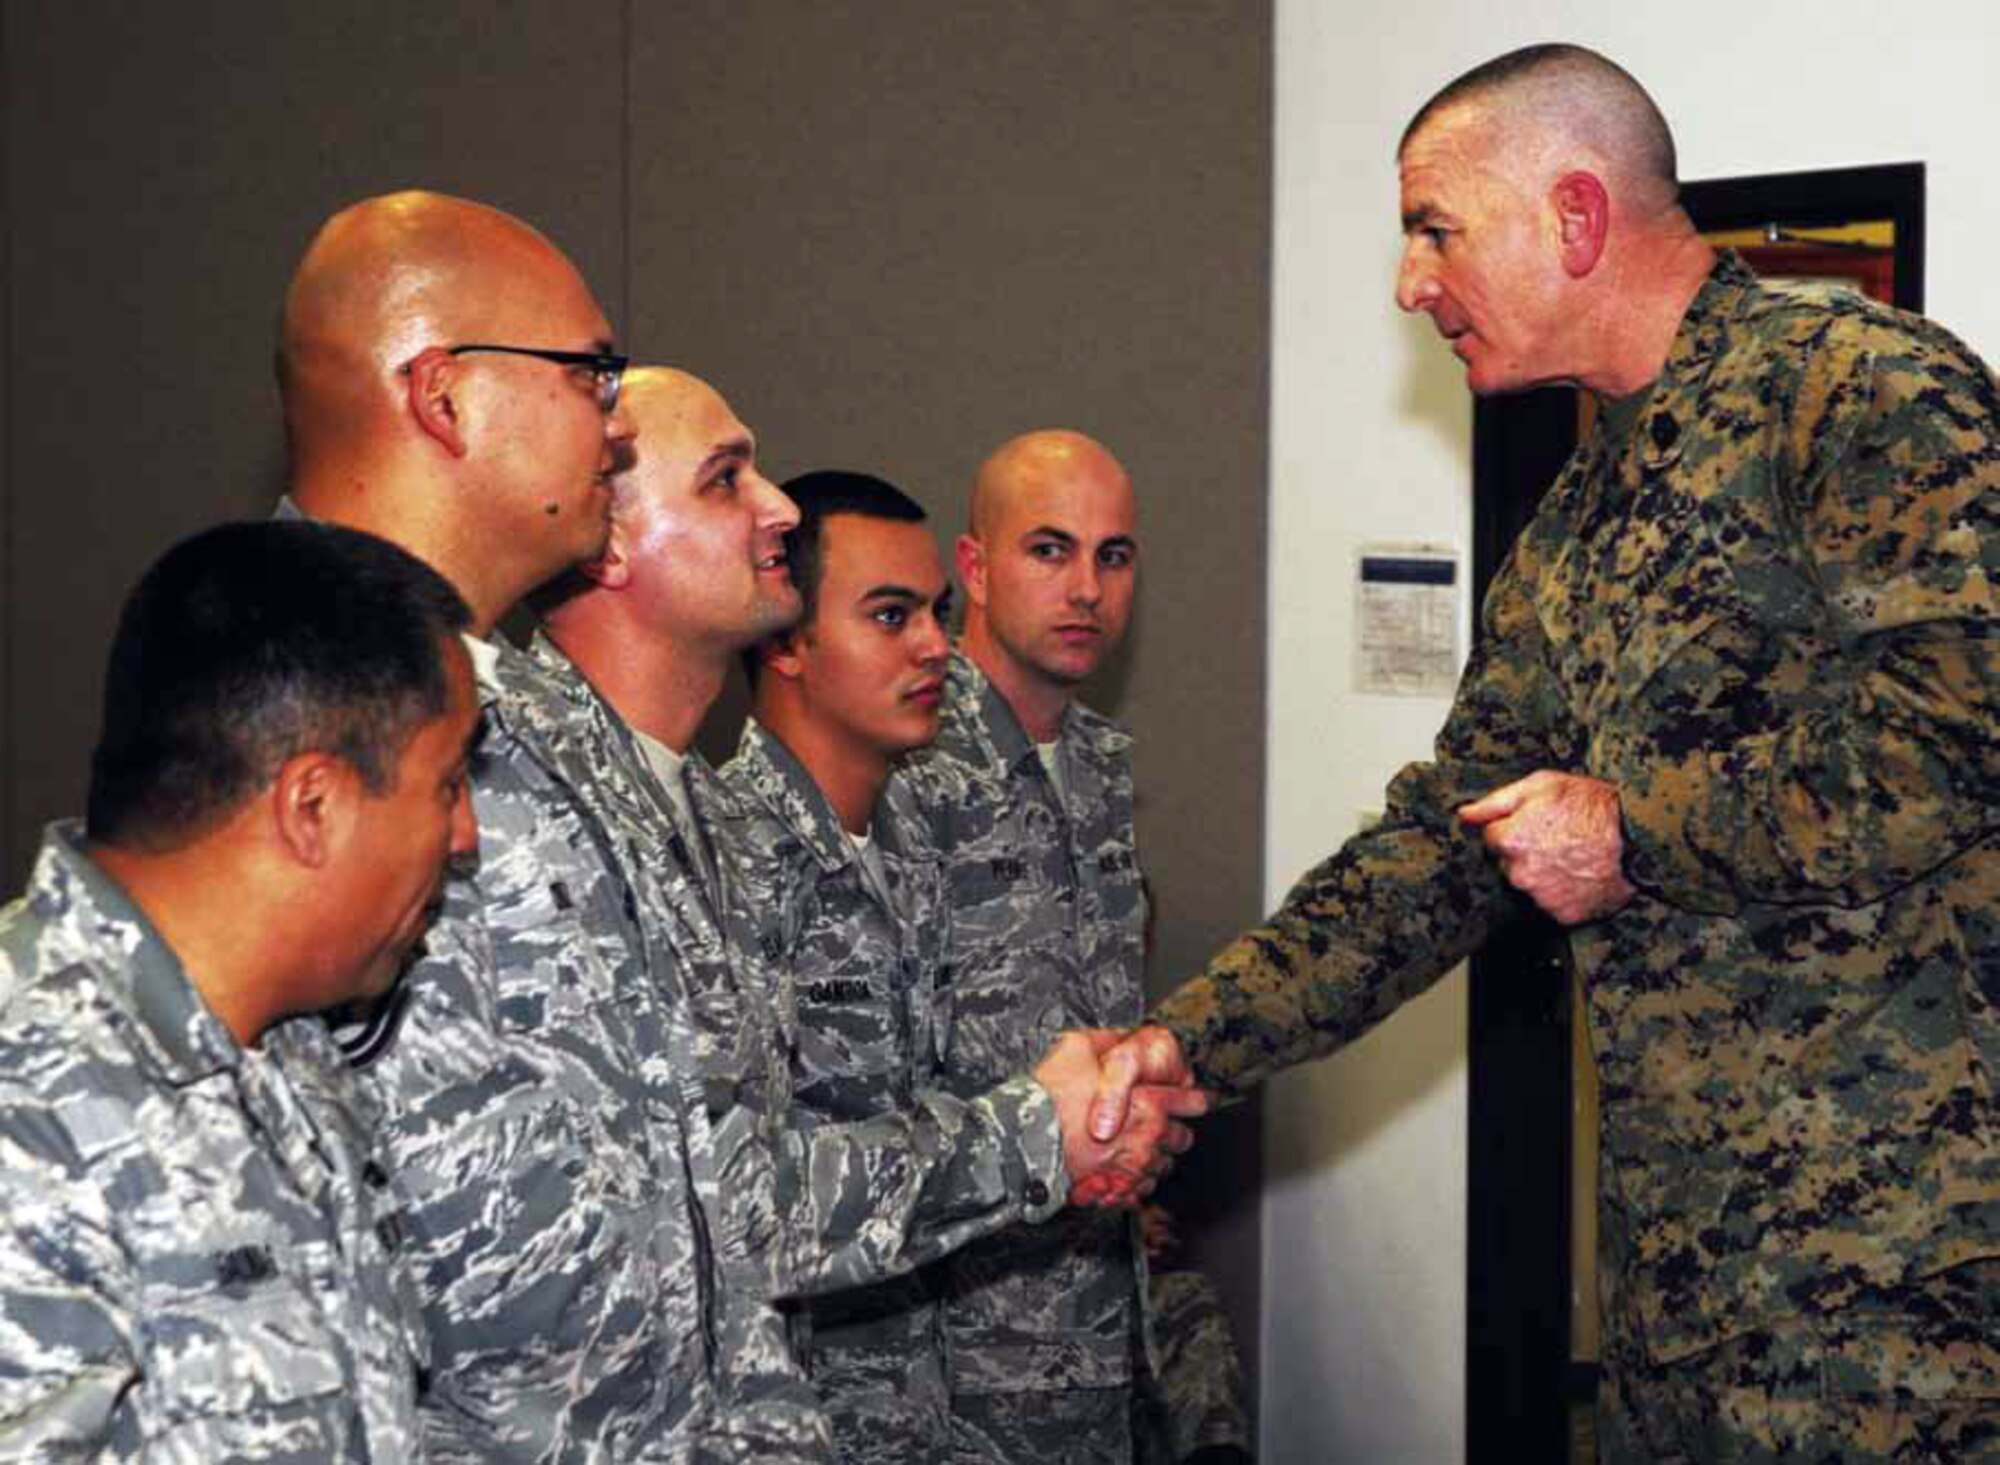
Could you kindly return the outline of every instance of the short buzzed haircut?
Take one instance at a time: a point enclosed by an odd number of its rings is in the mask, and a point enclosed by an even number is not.
[[[800,593],[802,608],[799,625],[809,625],[815,616],[818,590],[824,575],[824,521],[832,515],[845,514],[897,522],[924,523],[928,517],[921,505],[889,481],[868,474],[837,470],[820,470],[795,477],[782,485],[783,492],[798,506],[798,524],[786,532],[784,541],[790,575]]]
[[[311,522],[272,521],[226,525],[191,536],[168,551],[146,572],[124,606],[108,660],[101,734],[92,762],[86,824],[91,841],[165,851],[185,845],[271,781],[284,761],[305,751],[330,752],[354,768],[371,794],[393,787],[396,760],[418,727],[446,712],[450,698],[442,647],[470,624],[466,603],[437,572],[390,542],[358,531]]]
[[[802,601],[797,628],[809,627],[816,613],[818,591],[824,575],[824,521],[837,513],[907,523],[927,523],[929,515],[917,501],[887,480],[869,474],[843,470],[819,470],[794,477],[780,486],[798,508],[798,523],[784,534],[787,569]],[[761,647],[753,646],[743,653],[742,663],[751,686],[756,686],[761,667]]]
[[[1548,87],[1552,92],[1575,91],[1577,101],[1591,108],[1597,122],[1617,134],[1604,140],[1606,151],[1620,158],[1634,179],[1663,190],[1663,202],[1672,203],[1678,196],[1677,156],[1673,137],[1663,114],[1642,85],[1624,69],[1595,51],[1574,44],[1550,43],[1518,48],[1477,66],[1445,85],[1419,109],[1401,134],[1398,157],[1433,118],[1450,107]]]

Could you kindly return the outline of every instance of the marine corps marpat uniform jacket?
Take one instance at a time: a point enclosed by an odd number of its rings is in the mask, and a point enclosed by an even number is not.
[[[1145,901],[1134,849],[1130,738],[1104,718],[1074,703],[1066,713],[1060,742],[1070,790],[1062,799],[1004,698],[962,653],[954,653],[947,679],[944,715],[936,743],[909,764],[944,858],[951,913],[951,1038],[946,1060],[946,1087],[968,1096],[1034,1064],[1066,1027],[1131,1025],[1142,1013]],[[968,1248],[953,1261],[945,1330],[955,1393],[989,1394],[1130,1387],[1137,1283],[1128,1217],[1073,1211],[1046,1228],[1018,1228]]]
[[[767,1280],[768,1175],[702,1034],[665,891],[680,876],[664,827],[632,779],[629,734],[564,665],[498,647],[498,663],[481,675],[486,731],[472,770],[481,841],[476,877],[449,881],[445,910],[427,938],[429,955],[404,978],[404,1009],[363,1070],[389,1112],[388,1141],[400,1178],[414,1194],[413,1230],[436,1359],[423,1436],[427,1457],[471,1461],[805,1460],[825,1455],[826,1424],[790,1356]]]
[[[1777,1317],[2000,1253],[2000,816],[2000,628],[2000,402],[1984,365],[1943,330],[1840,293],[1762,286],[1726,255],[1694,300],[1629,438],[1600,432],[1580,445],[1488,593],[1482,637],[1430,762],[1409,766],[1391,785],[1386,819],[1304,876],[1277,913],[1159,1007],[1206,1083],[1237,1090],[1354,1037],[1472,950],[1518,905],[1496,866],[1452,817],[1458,804],[1540,767],[1589,774],[1619,789],[1635,900],[1614,916],[1571,931],[1602,1092],[1602,1286],[1617,1301],[1606,1324],[1663,1364]]]
[[[246,1050],[204,1005],[174,955],[132,902],[82,851],[74,825],[50,830],[25,897],[0,914],[0,1459],[153,1461],[396,1461],[411,1458],[423,1342],[413,1293],[394,1259],[396,1203],[325,1025],[290,1024]]]
[[[777,739],[752,721],[722,779],[734,801],[726,813],[708,812],[717,843],[733,861],[743,904],[761,927],[756,939],[780,1027],[772,1045],[788,1059],[784,1189],[803,1224],[800,1248],[815,1249],[814,1230],[861,1234],[879,1255],[878,1277],[1023,1218],[1040,1220],[1061,1205],[1066,1186],[1052,1101],[1031,1077],[1013,1075],[991,1090],[964,1100],[936,1089],[951,1019],[944,967],[949,919],[936,852],[901,780],[891,778],[872,825],[882,880],[872,875],[809,774]],[[834,1416],[836,1452],[842,1460],[915,1461],[942,1457],[948,1410],[933,1268],[815,1300],[799,1313],[795,1335],[816,1387]],[[816,1148],[843,1164],[815,1163]]]

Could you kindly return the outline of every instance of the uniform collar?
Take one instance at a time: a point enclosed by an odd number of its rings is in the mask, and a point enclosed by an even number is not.
[[[498,699],[502,692],[502,685],[500,668],[503,656],[502,643],[468,633],[461,633],[461,639],[471,661],[477,695],[482,706],[487,705]]]
[[[1024,766],[1024,760],[1040,765],[1035,746],[999,689],[961,649],[954,648],[947,673],[946,696],[949,709],[968,729],[975,730],[981,746],[996,767],[1011,771]],[[1113,722],[1074,699],[1065,706],[1056,740],[1069,751],[1094,759],[1116,758],[1130,748],[1131,736]]]
[[[856,861],[857,847],[811,774],[776,735],[751,718],[746,723],[735,760],[745,782],[758,799],[798,838],[824,871],[832,872]],[[878,801],[873,827],[876,836],[884,838],[885,847],[894,847],[893,834],[880,815],[882,803]]]
[[[1035,759],[1034,746],[1001,691],[961,649],[953,649],[946,677],[946,695],[967,726],[976,729],[982,746],[994,764],[1005,771],[1019,767],[1024,759]],[[1063,719],[1069,719],[1067,707]]]
[[[1732,250],[1720,250],[1711,270],[1685,312],[1635,434],[1642,464],[1647,471],[1661,471],[1676,462],[1683,451],[1696,400],[1749,293],[1756,287],[1756,277]]]
[[[627,784],[667,829],[698,841],[704,837],[700,829],[680,830],[678,807],[638,745],[636,732],[597,691],[557,645],[537,631],[526,653],[503,650],[502,675],[509,692],[500,705],[513,733],[525,738],[549,768],[578,789]],[[683,754],[681,772],[696,825],[728,815],[730,798],[697,748],[690,748]]]
[[[50,927],[63,932],[48,949],[51,963],[88,965],[101,988],[123,1008],[144,1040],[141,1047],[168,1082],[183,1086],[243,1063],[243,1049],[201,999],[178,958],[126,893],[83,849],[81,824],[63,820],[47,829],[26,896],[31,909]]]

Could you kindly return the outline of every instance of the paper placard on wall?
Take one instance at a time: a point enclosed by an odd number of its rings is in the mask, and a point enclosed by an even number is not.
[[[1369,546],[1357,552],[1354,687],[1357,693],[1411,696],[1450,696],[1459,674],[1459,562],[1455,552],[1428,546]]]

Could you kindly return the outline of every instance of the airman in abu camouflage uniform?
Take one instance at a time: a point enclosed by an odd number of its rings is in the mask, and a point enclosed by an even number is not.
[[[741,825],[719,832],[736,849],[749,897],[764,910],[772,969],[782,995],[777,1050],[789,1056],[789,1123],[806,1130],[913,1108],[936,1081],[938,1047],[949,1031],[938,944],[944,935],[936,860],[925,856],[923,834],[892,792],[877,806],[870,827],[872,852],[864,857],[832,816],[818,785],[782,744],[753,721],[723,776],[746,813]],[[833,1422],[836,1458],[846,1461],[919,1461],[940,1458],[949,1409],[930,1268],[814,1301],[797,1312],[794,1341]],[[969,1237],[1025,1213],[989,1211],[964,1230]],[[1061,1180],[1031,1182],[1046,1208]]]
[[[1942,329],[1840,293],[1759,285],[1732,256],[1717,261],[1674,202],[1672,138],[1638,84],[1594,54],[1558,46],[1514,53],[1461,78],[1418,114],[1401,147],[1407,244],[1398,300],[1432,315],[1483,392],[1566,378],[1597,392],[1605,408],[1494,581],[1477,650],[1430,762],[1411,766],[1391,785],[1386,819],[1304,876],[1268,924],[1242,938],[1157,1010],[1206,1082],[1237,1090],[1353,1038],[1474,949],[1528,898],[1570,926],[1603,1094],[1600,1287],[1608,1376],[1598,1429],[1609,1459],[1767,1458],[1837,1442],[1845,1458],[1973,1458],[1998,1451],[2000,1144],[1992,1078],[2000,1044],[1994,568],[2000,564],[2000,402],[1985,366]],[[1553,302],[1529,289],[1533,269],[1566,282]],[[1561,259],[1520,252],[1529,231]]]
[[[803,606],[800,623],[746,654],[756,712],[724,777],[745,811],[742,821],[718,831],[740,862],[751,907],[763,911],[763,946],[778,985],[779,1051],[789,1056],[789,1124],[810,1131],[901,1111],[950,1113],[963,1102],[935,1090],[951,1025],[945,959],[949,918],[936,851],[893,762],[935,735],[948,641],[942,615],[949,588],[921,507],[890,484],[866,475],[823,471],[787,483],[800,520],[785,536],[786,557]],[[932,1269],[812,1302],[798,1313],[794,1338],[833,1420],[837,1458],[851,1462],[940,1460],[947,1451],[949,1407]],[[966,1212],[955,1239],[968,1239],[1022,1214],[991,1209]],[[980,1100],[1024,1105],[1039,1086],[1022,1074]],[[1036,1182],[1043,1211],[1051,1184]]]
[[[364,536],[304,525],[237,525],[190,539],[159,562],[129,602],[112,652],[102,741],[93,764],[88,844],[75,824],[49,830],[27,896],[0,914],[0,1458],[171,1461],[391,1461],[411,1458],[425,1344],[414,1291],[399,1262],[401,1202],[372,1150],[368,1114],[323,1023],[278,1019],[381,992],[420,933],[449,856],[474,845],[463,772],[476,715],[467,660],[456,643],[466,608],[439,578],[395,548]]]
[[[368,1076],[398,1103],[395,1151],[417,1191],[433,1313],[447,1316],[459,1362],[454,1407],[481,1422],[462,1437],[440,1416],[426,1435],[431,1452],[478,1458],[524,1446],[553,1459],[610,1449],[618,1459],[815,1459],[823,1448],[823,1423],[787,1352],[753,1225],[734,1221],[737,1198],[769,1191],[756,1155],[743,1155],[742,1115],[704,1081],[714,1068],[661,913],[685,905],[652,878],[671,856],[665,836],[638,846],[625,807],[639,795],[610,747],[623,729],[574,677],[502,646],[487,685],[487,727],[474,799],[487,849],[476,878],[450,905],[428,959],[412,973],[410,1008]],[[571,1359],[604,1356],[610,1366],[561,1376],[519,1349],[522,1336]],[[484,1122],[469,1123],[459,1111],[476,1095]]]
[[[773,1044],[787,1059],[785,1123],[805,1132],[916,1108],[934,1083],[949,1022],[942,968],[946,928],[939,867],[905,791],[891,776],[892,759],[933,735],[946,639],[939,616],[947,585],[919,507],[885,482],[855,474],[817,472],[784,485],[800,517],[785,536],[786,561],[802,602],[799,623],[745,654],[754,707],[735,758],[721,771],[744,816],[716,833],[737,859],[749,905],[762,912],[762,944],[781,1022]],[[810,1301],[794,1314],[793,1342],[832,1420],[836,1460],[918,1462],[942,1458],[949,1408],[930,1274],[922,1270]],[[988,1210],[961,1234],[970,1237],[1010,1218]]]
[[[409,1218],[435,1363],[421,1418],[425,1457],[472,1461],[817,1459],[825,1426],[767,1308],[731,1306],[753,1239],[729,1225],[727,1147],[695,1065],[693,1021],[666,987],[624,828],[607,818],[601,730],[573,711],[566,686],[525,655],[477,641],[485,730],[473,790],[485,834],[477,872],[451,884],[427,954],[353,1047],[384,1114],[386,1147],[413,1199]],[[334,217],[311,246],[287,297],[281,370],[299,511],[367,528],[423,552],[465,593],[480,637],[527,589],[606,547],[611,474],[633,431],[616,398],[623,360],[604,353],[609,326],[567,259],[521,221],[466,201],[409,193],[369,201]]]
[[[953,1092],[971,1093],[1022,1067],[1064,1027],[1127,1027],[1141,1016],[1145,901],[1134,849],[1129,736],[1073,699],[1075,690],[1123,635],[1132,595],[1136,553],[1131,485],[1111,454],[1082,434],[1043,431],[1007,443],[981,468],[957,563],[969,600],[964,638],[949,667],[941,728],[935,745],[912,762],[946,866],[951,915],[952,1029],[944,1082]],[[958,1457],[1020,1461],[1128,1459],[1139,1259],[1126,1218],[1075,1211],[1050,1227],[1007,1232],[954,1257],[945,1314]]]

